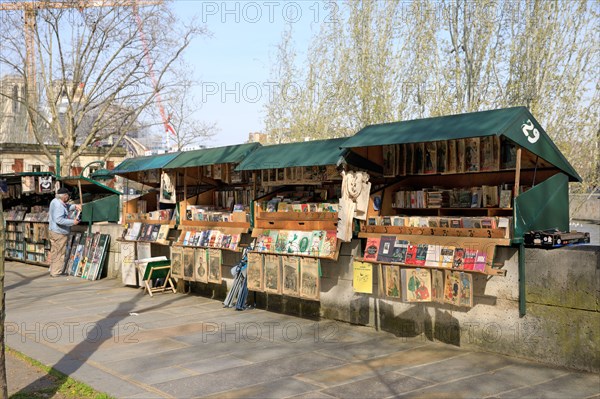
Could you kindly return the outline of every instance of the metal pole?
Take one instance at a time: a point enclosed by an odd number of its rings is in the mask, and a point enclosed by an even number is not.
[[[526,314],[526,285],[525,262],[525,249],[523,241],[521,240],[518,247],[518,260],[519,282],[519,317],[524,317]]]

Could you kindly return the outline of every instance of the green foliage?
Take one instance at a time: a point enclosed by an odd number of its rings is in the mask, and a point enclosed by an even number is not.
[[[296,96],[275,95],[266,107],[265,127],[274,142],[349,136],[369,124],[526,105],[583,178],[584,183],[571,189],[585,191],[599,186],[600,72],[600,3],[582,0],[570,1],[521,0],[496,2],[459,0],[406,2],[362,0],[340,3],[340,9],[329,23],[323,23],[307,49],[305,60],[298,60],[291,30],[285,32],[273,67],[271,80],[279,83],[279,88],[295,87]]]

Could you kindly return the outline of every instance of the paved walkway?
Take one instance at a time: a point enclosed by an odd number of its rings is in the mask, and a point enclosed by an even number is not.
[[[192,397],[239,398],[328,398],[447,397],[460,398],[483,397],[513,398],[534,397],[581,398],[600,398],[600,378],[598,374],[581,373],[487,353],[476,352],[415,338],[403,339],[368,328],[329,321],[314,321],[258,310],[239,312],[223,308],[219,301],[197,296],[177,294],[159,294],[151,298],[138,289],[124,286],[117,280],[86,281],[75,277],[50,278],[44,268],[9,261],[6,266],[7,310],[6,325],[7,345],[99,390],[120,398],[188,398]]]

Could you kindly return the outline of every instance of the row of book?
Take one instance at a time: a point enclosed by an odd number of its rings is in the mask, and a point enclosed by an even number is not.
[[[238,249],[239,241],[240,243],[241,234],[230,234],[224,233],[218,230],[183,230],[181,234],[179,241],[182,245],[187,246],[204,247],[226,249],[232,250],[234,251]]]
[[[468,273],[450,270],[435,270],[402,268],[396,265],[383,265],[383,279],[384,295],[388,298],[400,299],[404,302],[433,302],[450,304],[456,306],[473,307],[473,276]]]
[[[275,199],[273,199],[265,203],[260,203],[260,206],[263,211],[270,212],[338,212],[339,204],[335,202],[322,202],[318,203],[314,202],[304,203],[300,203],[296,202],[292,203]]]
[[[143,241],[163,243],[167,243],[167,238],[170,228],[169,224],[148,224],[140,222],[134,222],[132,223],[127,223],[123,231],[122,239],[129,241]]]
[[[188,205],[186,211],[186,220],[195,221],[226,222],[233,221],[234,218],[233,213],[245,212],[245,207],[241,204],[235,204],[233,212],[220,210],[213,206],[197,205]]]
[[[393,194],[393,199],[392,206],[396,208],[475,208],[488,207],[511,208],[512,192],[506,185],[496,186],[488,186],[484,185],[480,187],[446,189],[434,188],[426,188],[419,190],[399,190]]]
[[[420,143],[414,143],[390,145],[383,145],[383,174],[387,177],[393,177],[405,175],[419,174],[454,173],[489,171],[515,168],[516,162],[516,146],[504,137],[488,136],[471,138]]]
[[[24,221],[38,222],[48,222],[49,220],[49,216],[47,208],[46,210],[39,212],[31,212],[26,214],[24,218]]]
[[[162,210],[158,210],[150,212],[144,212],[130,213],[125,216],[126,221],[141,220],[158,220],[169,221],[174,219],[174,213],[173,209],[164,209]],[[137,209],[145,209],[145,206],[142,207]],[[138,201],[138,206],[141,202],[143,201]],[[142,202],[145,203],[145,201]]]
[[[329,257],[334,255],[337,248],[337,242],[336,231],[315,230],[311,231],[275,230],[263,230],[257,238],[254,250],[258,252],[265,252],[283,254],[305,255],[316,257]]]
[[[487,259],[487,253],[470,248],[441,245],[435,244],[410,244],[410,242],[405,240],[399,240],[394,236],[368,237],[363,254],[363,260],[372,262],[396,263],[420,267],[446,268],[451,269],[472,271],[485,272]]]
[[[372,226],[388,226],[411,227],[451,228],[482,229],[491,229],[506,228],[511,231],[512,221],[512,217],[460,217],[414,216],[378,216],[367,218],[367,225]]]
[[[27,211],[27,209],[23,207],[19,206],[17,206],[3,212],[3,216],[5,221],[22,221],[24,218]]]

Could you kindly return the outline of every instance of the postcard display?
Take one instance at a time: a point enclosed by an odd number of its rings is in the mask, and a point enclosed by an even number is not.
[[[496,246],[510,245],[513,230],[512,205],[515,189],[526,189],[526,187],[515,187],[515,146],[495,136],[488,137],[382,146],[383,169],[384,177],[399,177],[396,182],[371,193],[366,220],[360,222],[360,237],[364,239],[363,257],[360,261],[373,263],[379,280],[379,294],[384,297],[397,299],[404,302],[438,302],[463,307],[473,307],[473,274],[504,276],[505,272],[494,261]],[[532,161],[524,157],[524,163]]]
[[[340,244],[336,236],[339,204],[337,198],[340,184],[331,181],[341,179],[335,168],[325,167],[301,167],[269,170],[262,170],[263,184],[267,178],[267,187],[277,181],[279,185],[299,185],[296,190],[276,191],[256,200],[254,206],[255,224],[252,235],[256,240],[253,251],[248,254],[248,289],[256,291],[302,298],[312,300],[320,300],[320,291],[321,259],[337,260]]]
[[[253,197],[253,190],[248,172],[234,172],[236,164],[218,164],[196,167],[197,176],[184,168],[184,200],[178,203],[181,213],[179,226],[180,234],[171,249],[173,262],[172,277],[189,281],[220,284],[222,279],[221,270],[223,251],[229,251],[241,254],[240,243],[244,241],[244,235],[250,231],[250,219],[249,205]],[[218,187],[203,190],[198,186],[188,184],[195,179],[206,181],[221,181]],[[198,192],[193,196],[188,196],[188,192]]]
[[[18,206],[4,212],[4,219],[6,222],[6,257],[10,259],[36,264],[49,265],[48,258],[50,250],[50,242],[48,232],[48,208],[40,206],[32,206],[30,212],[26,211],[27,207]]]

